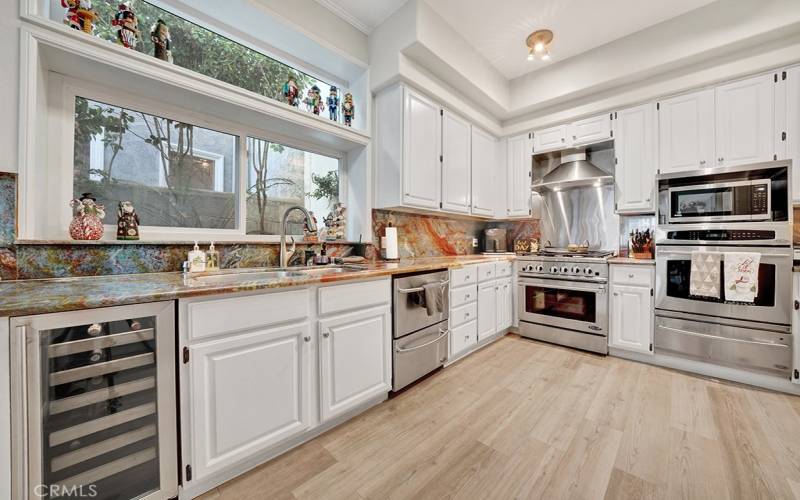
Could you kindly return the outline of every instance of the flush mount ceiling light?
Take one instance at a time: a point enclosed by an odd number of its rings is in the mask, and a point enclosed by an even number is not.
[[[528,36],[525,43],[529,50],[527,58],[528,61],[532,61],[537,57],[545,61],[550,59],[549,47],[553,39],[553,32],[550,30],[545,29],[535,31]]]

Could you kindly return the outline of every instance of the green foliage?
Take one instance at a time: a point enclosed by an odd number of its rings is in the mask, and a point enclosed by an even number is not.
[[[308,194],[318,200],[326,197],[329,201],[335,201],[339,195],[339,176],[338,171],[332,170],[323,175],[312,174],[311,176],[316,188]]]

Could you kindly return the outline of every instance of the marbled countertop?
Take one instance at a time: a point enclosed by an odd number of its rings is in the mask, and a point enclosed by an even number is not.
[[[474,255],[470,256],[436,257],[400,260],[396,262],[378,262],[365,265],[363,269],[321,276],[299,276],[243,281],[225,285],[202,283],[180,273],[151,273],[89,277],[7,281],[0,283],[0,317],[27,315],[167,300],[196,296],[308,285],[353,280],[360,280],[411,272],[460,267],[476,263],[511,260],[514,256],[495,256]],[[261,269],[248,269],[248,271],[258,271]],[[219,273],[230,273],[232,269]]]
[[[639,265],[655,265],[655,259],[637,259],[626,257],[612,257],[607,261],[611,264]]]

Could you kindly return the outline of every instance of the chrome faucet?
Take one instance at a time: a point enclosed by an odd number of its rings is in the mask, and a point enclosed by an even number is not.
[[[310,232],[316,232],[317,229],[316,224],[307,210],[301,206],[294,206],[287,208],[282,217],[280,228],[281,228],[280,241],[280,267],[288,267],[288,253],[286,247],[286,224],[290,213],[295,210],[298,210],[302,212],[304,216],[306,224]],[[293,240],[293,248],[292,252],[293,254],[295,245]]]

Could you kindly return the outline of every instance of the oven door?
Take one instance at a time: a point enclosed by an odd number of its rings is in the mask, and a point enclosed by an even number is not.
[[[792,282],[792,254],[789,248],[719,246],[703,246],[704,250],[710,252],[755,252],[761,254],[758,275],[758,293],[753,303],[727,302],[722,298],[699,297],[689,295],[692,251],[702,247],[692,246],[662,246],[657,246],[656,267],[656,309],[735,319],[745,318],[751,321],[786,325],[791,323]],[[724,256],[723,254],[720,272],[720,290],[724,290]]]
[[[519,277],[519,320],[563,328],[599,335],[607,335],[608,314],[607,289],[605,284],[568,281],[553,279],[526,277]]]
[[[725,182],[668,188],[668,222],[673,223],[702,222],[720,222],[769,220],[771,212],[770,193],[770,180]]]

